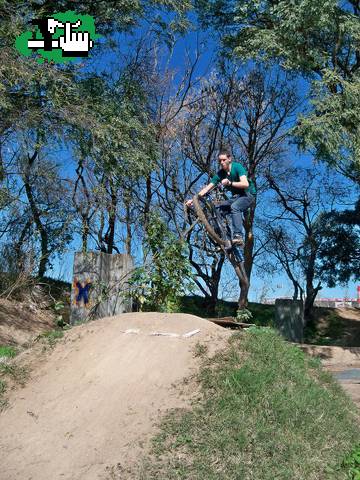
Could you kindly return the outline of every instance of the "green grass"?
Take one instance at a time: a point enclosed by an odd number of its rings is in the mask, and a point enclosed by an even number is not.
[[[202,400],[194,404],[191,411],[177,411],[169,414],[160,427],[162,432],[154,439],[154,445],[151,459],[146,459],[146,468],[139,478],[150,480],[186,479],[191,480],[339,480],[348,478],[349,467],[344,463],[344,459],[360,439],[360,434],[354,406],[331,376],[322,370],[319,361],[306,356],[300,349],[287,343],[271,329],[251,328],[245,332],[232,336],[227,350],[204,362],[199,378],[202,391]],[[204,353],[196,346],[197,353]]]
[[[28,377],[28,373],[27,369],[18,365],[11,363],[13,364],[7,363],[0,363],[0,377],[5,377],[5,376],[9,377],[15,382],[21,385],[24,385]]]
[[[41,341],[45,344],[51,347],[54,347],[58,340],[62,338],[64,335],[64,331],[62,330],[50,330],[52,331],[45,332],[39,335],[35,340],[37,341]]]
[[[0,358],[3,357],[12,358],[16,356],[17,352],[15,348],[10,346],[1,346],[0,344]]]
[[[360,480],[360,444],[353,449],[353,451],[345,458],[344,463],[344,467],[348,469],[349,475],[349,479],[352,480]]]

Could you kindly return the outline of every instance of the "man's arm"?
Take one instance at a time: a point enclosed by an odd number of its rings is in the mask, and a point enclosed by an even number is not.
[[[205,196],[206,194],[212,190],[215,186],[213,183],[210,183],[207,185],[201,190],[200,191],[198,195],[201,197]]]
[[[235,188],[241,189],[245,189],[249,187],[249,183],[246,175],[242,175],[241,177],[240,175],[240,181],[236,182],[231,182],[231,186]],[[230,185],[230,182],[229,183]]]
[[[211,183],[210,183],[204,187],[198,194],[201,197],[205,196],[206,194],[212,190],[215,186],[215,184]],[[190,199],[185,202],[187,206],[191,206],[193,204],[193,200],[191,199]]]

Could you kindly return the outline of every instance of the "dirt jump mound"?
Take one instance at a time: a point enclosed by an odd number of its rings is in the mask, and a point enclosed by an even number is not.
[[[194,355],[194,347],[199,341],[213,351],[224,346],[230,333],[219,326],[193,315],[156,313],[131,313],[103,319],[74,328],[60,341],[42,364],[32,372],[32,378],[25,387],[11,393],[10,406],[0,416],[1,480],[29,479],[44,480],[87,480],[108,478],[106,468],[117,463],[126,466],[135,461],[139,453],[156,431],[155,425],[168,409],[188,406],[188,397],[180,394],[182,380],[197,371],[199,361]]]

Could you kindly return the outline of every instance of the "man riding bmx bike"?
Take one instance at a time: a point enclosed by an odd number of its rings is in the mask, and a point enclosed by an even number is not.
[[[231,153],[227,150],[221,150],[218,157],[220,169],[212,178],[209,184],[204,187],[199,193],[199,197],[203,197],[220,183],[232,195],[228,202],[229,206],[228,214],[230,214],[232,222],[232,244],[240,247],[244,247],[243,230],[243,213],[247,210],[254,204],[255,200],[254,196],[256,192],[253,182],[248,180],[246,171],[242,164],[232,161]],[[188,207],[192,206],[194,200],[190,199],[185,202]]]

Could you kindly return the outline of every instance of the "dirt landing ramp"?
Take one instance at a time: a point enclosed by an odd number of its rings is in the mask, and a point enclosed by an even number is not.
[[[140,450],[139,442],[145,444],[155,432],[154,424],[169,408],[186,406],[188,401],[178,393],[182,379],[194,373],[198,367],[198,361],[194,356],[194,348],[197,342],[208,345],[211,351],[224,346],[231,332],[193,315],[150,313],[136,314],[132,313],[104,319],[72,329],[58,345],[43,364],[34,372],[32,378],[24,388],[14,392],[10,400],[10,408],[0,415],[1,480],[88,480],[108,478],[105,472],[106,467],[119,463],[125,466],[130,465],[136,458]],[[178,334],[179,336],[166,336],[150,335],[155,332]],[[181,335],[197,330],[201,331],[185,338]]]
[[[360,372],[360,347],[319,346],[311,345],[299,345],[309,355],[319,357],[324,367],[336,377],[339,382],[358,407],[360,407]]]

